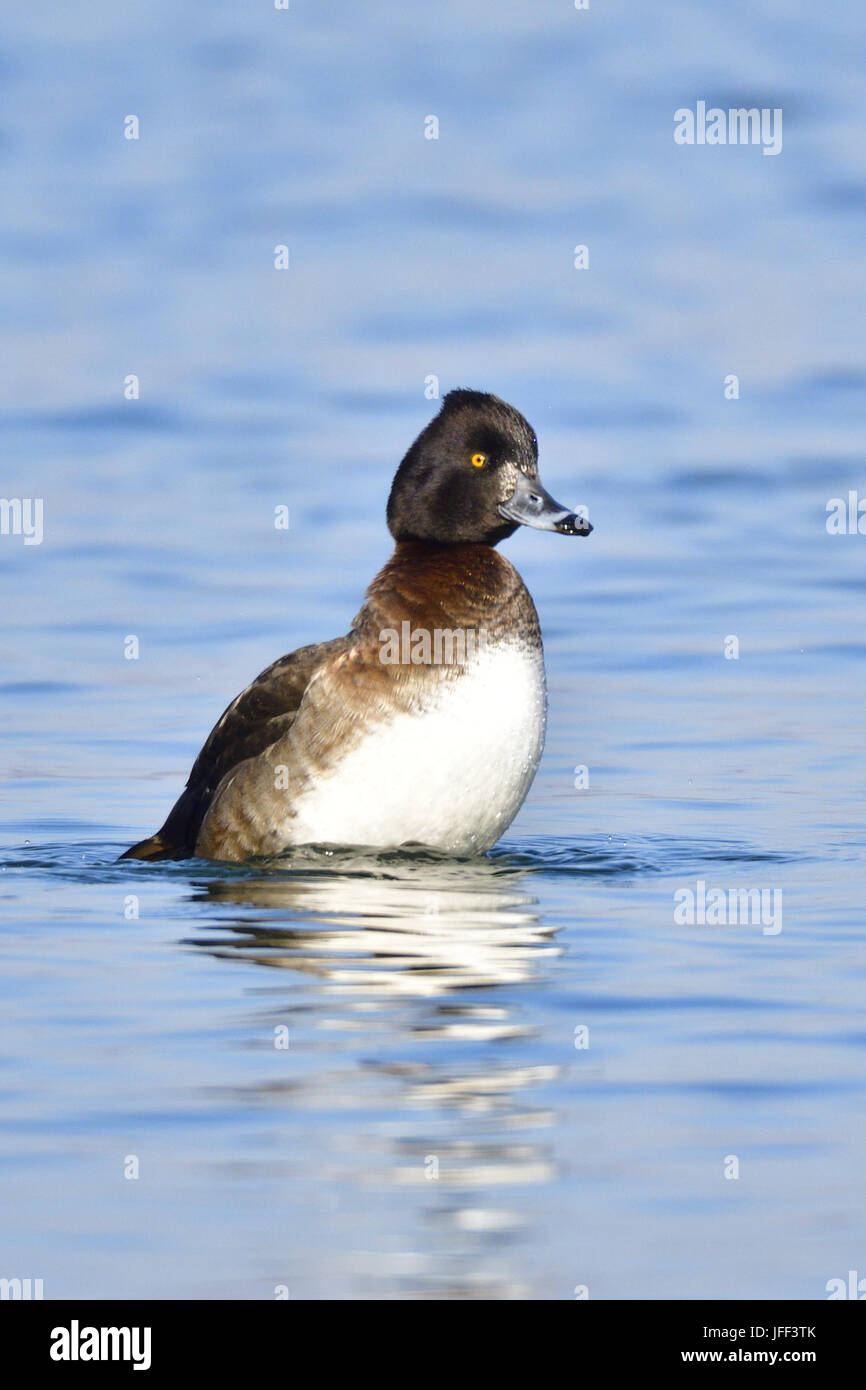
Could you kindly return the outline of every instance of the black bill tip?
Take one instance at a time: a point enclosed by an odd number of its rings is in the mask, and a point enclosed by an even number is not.
[[[572,513],[553,523],[553,529],[562,534],[571,535],[588,536],[594,528],[587,519],[576,513]]]

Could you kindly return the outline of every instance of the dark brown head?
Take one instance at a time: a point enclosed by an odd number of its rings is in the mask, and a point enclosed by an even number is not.
[[[464,389],[448,392],[438,415],[423,430],[407,452],[394,479],[387,507],[388,526],[396,540],[415,539],[442,543],[471,542],[493,545],[513,533],[520,524],[572,535],[587,535],[592,529],[589,522],[555,502],[538,481],[537,440],[531,427],[518,411],[494,395]]]

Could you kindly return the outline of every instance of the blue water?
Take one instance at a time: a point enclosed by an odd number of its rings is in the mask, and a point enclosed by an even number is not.
[[[3,757],[0,1108],[0,1276],[43,1278],[45,1297],[296,1298],[573,1298],[824,1298],[827,1280],[865,1269],[864,730],[866,536],[827,533],[827,501],[865,487],[866,316],[863,16],[846,3],[607,5],[554,3],[314,4],[53,4],[2,20],[0,106],[3,497],[44,498],[43,544],[0,535],[4,616],[0,700]],[[161,823],[214,719],[250,678],[285,650],[344,631],[390,547],[382,513],[393,468],[437,404],[424,397],[427,377],[504,395],[538,430],[543,481],[564,503],[587,504],[595,529],[588,542],[523,531],[504,545],[535,596],[545,635],[552,712],[545,760],[527,802],[501,845],[479,862],[306,853],[278,866],[116,864],[120,850]],[[784,150],[674,145],[672,112],[700,101],[784,109]],[[698,886],[780,893],[779,927],[679,923],[674,895]],[[139,116],[140,140],[123,138],[126,115]],[[573,269],[575,245],[589,246],[589,269]]]

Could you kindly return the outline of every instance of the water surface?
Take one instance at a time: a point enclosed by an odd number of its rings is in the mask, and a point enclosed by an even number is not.
[[[853,61],[865,24],[848,6],[801,3],[575,10],[559,4],[295,5],[286,13],[220,0],[207,8],[121,3],[75,11],[54,2],[2,25],[3,496],[44,498],[43,544],[2,535],[2,976],[0,1276],[43,1278],[46,1297],[294,1298],[574,1298],[823,1298],[827,1281],[864,1267],[864,612],[866,536],[827,534],[826,502],[859,487],[864,494],[863,86]],[[504,545],[535,595],[545,635],[551,706],[547,752],[529,799],[501,845],[482,860],[312,852],[249,866],[116,864],[118,852],[162,822],[208,730],[230,698],[282,651],[344,631],[390,546],[382,514],[393,467],[437,404],[424,396],[428,376],[512,399],[538,430],[544,482],[562,501],[588,505],[595,530],[586,543],[524,531]],[[672,112],[697,100],[784,108],[784,151],[675,147]],[[674,894],[697,886],[781,893],[781,928],[678,923]],[[590,246],[590,270],[573,270],[574,245]],[[127,113],[140,115],[140,141],[122,138]],[[273,269],[275,245],[290,246],[290,270]],[[439,114],[440,140],[423,139],[427,114]]]

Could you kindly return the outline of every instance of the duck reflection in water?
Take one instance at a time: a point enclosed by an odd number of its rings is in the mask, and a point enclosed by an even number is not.
[[[554,929],[540,923],[524,870],[510,866],[506,856],[458,862],[426,853],[363,855],[344,850],[305,850],[250,871],[204,882],[195,896],[213,906],[215,932],[194,942],[219,958],[290,970],[304,977],[304,984],[271,988],[255,1020],[255,1032],[272,1040],[277,1029],[289,1026],[292,1064],[287,1078],[257,1081],[238,1098],[249,1103],[277,1103],[336,1116],[334,1178],[402,1190],[415,1206],[429,1248],[395,1262],[389,1252],[355,1252],[348,1258],[364,1283],[416,1297],[530,1298],[533,1292],[511,1273],[502,1256],[518,1238],[523,1219],[501,1199],[511,1187],[547,1183],[556,1175],[546,1145],[535,1136],[554,1121],[538,1096],[561,1072],[540,1053],[537,1065],[524,1062],[535,1033],[521,1011],[524,990],[559,955]],[[508,1042],[521,1040],[521,1065],[509,1064]]]

